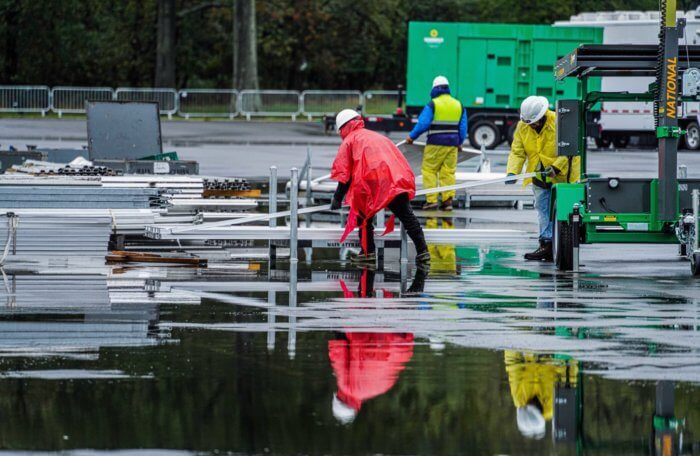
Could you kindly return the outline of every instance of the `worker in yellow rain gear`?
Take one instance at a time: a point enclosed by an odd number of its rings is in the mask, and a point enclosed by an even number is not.
[[[578,182],[580,178],[580,157],[557,156],[556,141],[556,114],[549,109],[549,101],[543,96],[530,96],[522,102],[520,112],[520,119],[515,130],[507,165],[507,175],[520,174],[526,164],[526,173],[537,172],[537,177],[524,179],[523,187],[532,184],[534,199],[539,221],[539,246],[535,251],[525,254],[526,260],[553,261],[552,238],[552,220],[550,214],[550,204],[553,184]],[[514,184],[516,180],[510,180],[506,184]]]
[[[549,355],[540,355],[506,350],[504,354],[506,370],[508,377],[512,399],[517,410],[516,415],[518,429],[526,437],[538,439],[544,437],[546,429],[546,421],[550,421],[553,417],[555,388],[556,384],[565,384],[575,387],[577,382],[578,364],[576,360],[570,359],[559,359]]]
[[[430,273],[441,273],[456,274],[457,269],[456,262],[456,246],[452,244],[434,244],[428,243],[428,250],[431,256],[431,260]],[[435,217],[431,217],[426,220],[426,229],[454,229],[454,224],[452,218],[443,218],[440,224],[439,219]]]
[[[405,141],[410,144],[422,134],[427,132],[427,144],[424,149],[421,173],[423,177],[423,188],[427,189],[442,186],[456,185],[456,171],[458,160],[458,152],[467,135],[467,117],[466,112],[459,100],[451,96],[448,79],[443,76],[437,76],[433,81],[433,85],[430,96],[431,100],[422,111],[415,126]],[[423,210],[435,210],[439,208],[446,211],[453,211],[453,200],[456,194],[454,190],[442,192],[442,205],[438,205],[438,193],[427,194]]]

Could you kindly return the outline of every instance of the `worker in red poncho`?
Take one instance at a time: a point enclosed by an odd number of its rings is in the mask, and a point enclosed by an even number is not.
[[[360,226],[361,253],[351,257],[351,261],[364,264],[376,262],[373,217],[381,210],[388,207],[394,215],[387,221],[385,235],[393,230],[394,216],[398,217],[414,244],[417,252],[416,263],[419,267],[429,267],[430,257],[421,226],[410,206],[410,201],[415,195],[415,177],[408,162],[400,151],[387,137],[364,128],[364,123],[360,115],[355,110],[345,109],[336,116],[336,127],[343,140],[332,166],[331,178],[339,182],[331,206],[333,210],[341,208],[344,198],[350,209],[347,226],[342,238],[341,243],[356,226]]]
[[[386,393],[395,385],[401,372],[412,357],[413,353],[414,338],[412,333],[355,333],[349,332],[341,335],[339,339],[328,341],[328,353],[337,383],[337,392],[333,395],[332,408],[334,417],[342,424],[348,424],[353,421],[365,401]]]

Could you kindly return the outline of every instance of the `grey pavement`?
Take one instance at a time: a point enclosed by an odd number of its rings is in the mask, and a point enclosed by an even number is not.
[[[163,151],[177,151],[182,159],[199,161],[201,175],[232,177],[264,178],[268,175],[270,166],[277,165],[281,176],[287,175],[290,168],[302,166],[308,149],[311,154],[315,177],[328,172],[340,142],[336,134],[326,135],[321,122],[199,121],[164,121],[162,123]],[[80,148],[87,144],[85,119],[33,119],[0,119],[0,149],[13,145],[21,149],[28,143],[47,148]],[[632,176],[649,177],[656,175],[657,157],[653,150],[591,151],[589,158],[589,172],[609,176],[628,177]],[[687,165],[689,177],[700,177],[700,152],[683,152],[679,153],[678,163]],[[508,149],[503,146],[497,150],[488,152],[495,172],[505,171]],[[397,142],[406,135],[400,132],[389,136]],[[476,163],[465,163],[460,168],[467,170],[473,169]]]

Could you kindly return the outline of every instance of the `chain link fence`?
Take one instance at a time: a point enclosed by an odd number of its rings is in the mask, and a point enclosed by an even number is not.
[[[51,107],[51,91],[49,87],[45,86],[9,86],[5,85],[0,87],[0,112],[29,113],[34,113],[39,112],[44,117]]]
[[[178,92],[178,115],[187,119],[191,117],[222,117],[232,119],[238,115],[238,91],[234,90],[214,89],[183,89]]]
[[[363,97],[363,114],[368,115],[390,115],[394,113],[398,105],[397,102],[397,91],[373,90],[364,92]]]
[[[311,121],[313,117],[333,115],[346,108],[355,109],[360,107],[363,102],[362,92],[349,90],[336,91],[308,90],[301,93],[301,98],[302,112]]]
[[[178,107],[178,94],[175,89],[159,88],[123,88],[121,87],[116,89],[115,94],[116,100],[120,101],[151,102],[157,102],[159,106],[159,110],[162,115],[167,115],[170,120],[173,115],[177,113]]]
[[[85,113],[86,101],[145,101],[158,103],[161,114],[172,118],[174,114],[187,119],[194,117],[216,117],[232,119],[242,115],[248,120],[254,117],[288,117],[293,120],[302,115],[311,120],[315,117],[336,115],[340,110],[347,108],[357,109],[361,106],[363,115],[390,115],[395,112],[397,104],[397,91],[374,90],[363,92],[352,90],[307,90],[302,92],[291,90],[245,90],[239,91],[231,89],[194,89],[142,88],[119,87],[115,90],[108,87],[70,87],[62,86],[51,89],[46,86],[0,86],[0,112],[31,113],[39,112],[43,116],[49,111],[56,112],[60,118],[64,113]]]
[[[51,111],[56,112],[61,118],[64,113],[86,113],[86,101],[109,101],[114,99],[115,94],[113,89],[108,87],[55,87],[51,90],[52,98]]]
[[[254,116],[269,117],[277,116],[286,117],[291,117],[294,121],[301,113],[301,99],[299,91],[271,90],[244,90],[239,93],[238,106],[239,113],[249,120]]]

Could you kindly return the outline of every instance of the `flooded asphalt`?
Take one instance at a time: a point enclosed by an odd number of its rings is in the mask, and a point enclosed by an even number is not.
[[[401,269],[396,252],[388,251],[384,270],[359,269],[340,259],[338,249],[316,249],[295,265],[281,259],[274,270],[264,260],[212,262],[207,269],[106,266],[99,262],[62,262],[4,267],[0,284],[0,453],[21,454],[369,454],[700,454],[700,281],[690,278],[688,262],[678,258],[675,246],[583,246],[581,275],[557,273],[551,264],[525,262],[521,255],[535,246],[532,236],[504,244],[480,242],[431,246],[432,270]],[[280,169],[302,165],[311,135],[315,174],[324,174],[337,140],[306,131],[310,125],[286,125],[265,137],[239,125],[164,123],[164,135],[185,159],[200,159],[202,173],[262,177],[273,160]],[[84,122],[3,121],[2,142],[27,141],[47,147],[80,147]],[[439,227],[514,228],[535,233],[535,213],[530,210],[475,209],[456,213],[454,220],[430,220]],[[648,151],[606,152],[591,157],[591,168],[606,175],[650,175],[656,171],[656,156]],[[678,160],[696,177],[700,154],[682,153]],[[494,171],[502,171],[507,151],[491,152]],[[256,160],[236,160],[241,153]]]
[[[261,262],[226,264],[205,269],[136,267],[51,268],[5,272],[0,301],[0,445],[5,450],[41,451],[82,450],[78,454],[115,450],[181,450],[198,453],[348,454],[657,454],[657,444],[676,451],[668,454],[699,454],[700,450],[700,282],[690,279],[686,264],[665,247],[597,252],[583,250],[584,275],[556,274],[550,264],[529,264],[520,259],[532,242],[527,239],[513,245],[432,245],[435,260],[430,271],[400,270],[389,252],[385,270],[359,269],[339,260],[336,250],[314,250],[312,264],[280,262],[274,271]]]

